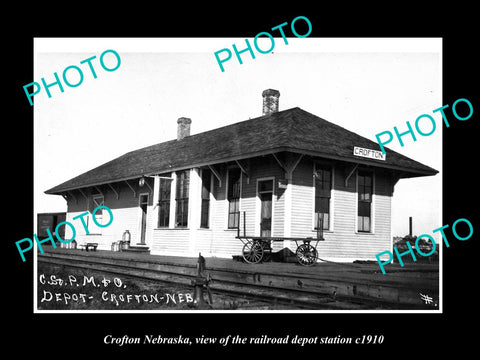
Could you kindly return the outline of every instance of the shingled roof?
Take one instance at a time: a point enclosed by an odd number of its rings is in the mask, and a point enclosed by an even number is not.
[[[353,146],[379,150],[378,144],[299,108],[295,107],[190,136],[177,140],[168,141],[129,152],[117,158],[69,180],[46,191],[47,194],[56,194],[75,189],[138,178],[144,175],[149,175],[242,159],[284,151],[288,151],[356,163],[366,164],[399,171],[401,177],[409,177],[435,175],[438,171],[400,154],[388,149],[385,161],[353,156]]]

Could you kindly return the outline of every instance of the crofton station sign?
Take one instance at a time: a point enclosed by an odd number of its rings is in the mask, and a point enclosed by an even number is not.
[[[385,161],[386,159],[386,154],[384,154],[380,151],[369,149],[357,147],[354,147],[353,152],[354,155],[356,156],[370,158]]]

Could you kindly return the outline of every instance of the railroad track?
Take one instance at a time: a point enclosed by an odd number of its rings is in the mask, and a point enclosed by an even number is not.
[[[283,306],[281,308],[321,310],[357,310],[380,309],[421,309],[426,308],[421,303],[399,302],[397,297],[390,299],[378,295],[370,296],[364,296],[359,285],[354,285],[353,291],[351,283],[341,284],[341,280],[336,282],[313,279],[307,276],[301,277],[297,274],[290,276],[283,274],[278,275],[258,272],[252,270],[238,269],[212,268],[208,267],[207,271],[213,280],[208,285],[213,294],[225,295]],[[197,276],[196,264],[163,263],[134,259],[90,255],[86,256],[81,254],[63,254],[59,252],[48,252],[38,255],[38,262],[117,275],[149,281],[180,285],[193,289],[192,283]],[[347,292],[353,292],[353,296]]]

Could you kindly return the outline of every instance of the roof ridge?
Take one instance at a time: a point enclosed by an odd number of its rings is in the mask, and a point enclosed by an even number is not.
[[[244,120],[238,121],[237,122],[212,129],[203,131],[195,134],[190,135],[180,140],[182,140],[186,140],[203,135],[208,135],[208,133],[221,131],[227,128],[244,124],[248,122],[252,122],[260,120],[262,118],[267,118],[289,111],[297,109],[306,112],[306,111],[298,107],[294,107],[283,110],[269,114],[263,115],[257,117]],[[126,155],[142,150],[152,147],[152,148],[157,146],[161,144],[165,144],[169,142],[176,143],[174,142],[180,141],[176,139],[170,139],[172,140],[167,140],[153,144],[142,147],[138,149],[132,150],[125,153],[110,161],[112,161]]]
[[[223,130],[226,128],[237,125],[244,124],[248,122],[253,122],[258,120],[262,118],[267,118],[278,114],[297,109],[304,111],[304,110],[298,107],[294,107],[283,110],[269,114],[258,116],[257,117],[239,121],[226,125],[212,129],[203,131],[195,134],[190,135],[184,138],[185,139],[192,138],[201,135]],[[171,139],[167,140],[140,148],[135,150],[128,151],[121,156],[144,149],[166,143],[180,141],[176,139]]]

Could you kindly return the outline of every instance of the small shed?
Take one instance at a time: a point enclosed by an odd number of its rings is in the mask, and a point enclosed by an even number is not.
[[[40,241],[41,240],[49,237],[47,230],[49,228],[52,234],[58,224],[66,220],[66,212],[54,212],[50,213],[37,213],[37,231],[36,233]],[[60,226],[58,230],[59,234],[63,239],[65,235],[65,226]]]

